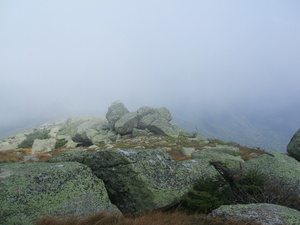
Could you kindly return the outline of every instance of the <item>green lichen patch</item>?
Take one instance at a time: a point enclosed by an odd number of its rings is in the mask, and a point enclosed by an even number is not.
[[[23,164],[9,163],[0,165],[3,169],[10,171],[11,175],[6,177],[0,178],[0,203],[1,207],[0,216],[2,224],[31,224],[36,219],[45,215],[64,216],[87,216],[101,210],[118,211],[116,207],[110,203],[106,190],[102,181],[92,174],[91,170],[88,167],[75,162],[64,162],[62,163],[33,163]]]
[[[224,205],[213,211],[208,217],[220,217],[225,218],[229,220],[251,220],[267,225],[282,224],[286,224],[295,225],[300,224],[300,212],[294,209],[292,209],[282,206],[270,204],[239,204],[235,205]]]
[[[201,177],[216,174],[216,171],[211,167],[206,159],[188,160],[180,162],[174,161],[165,151],[156,149],[113,149],[109,150],[87,151],[68,151],[61,155],[56,156],[48,160],[52,162],[65,161],[73,160],[84,164],[90,167],[97,176],[104,181],[112,202],[117,205],[122,212],[126,213],[137,214],[168,206],[178,202],[192,187],[195,182]]]

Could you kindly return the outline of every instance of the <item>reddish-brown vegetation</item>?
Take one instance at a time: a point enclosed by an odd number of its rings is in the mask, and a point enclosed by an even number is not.
[[[145,214],[137,217],[129,216],[121,217],[110,215],[104,212],[100,212],[96,214],[90,216],[86,218],[73,218],[61,219],[53,217],[48,216],[40,219],[36,221],[35,225],[87,225],[85,224],[94,225],[197,225],[259,225],[255,222],[245,221],[230,221],[220,218],[209,218],[204,214],[188,214],[184,212],[180,211],[170,212],[162,212],[158,211]]]

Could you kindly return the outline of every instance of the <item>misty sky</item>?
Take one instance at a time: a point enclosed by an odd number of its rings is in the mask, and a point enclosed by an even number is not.
[[[53,0],[49,1],[29,0],[0,0],[0,127],[6,127],[34,120],[63,118],[70,115],[105,115],[108,106],[115,100],[122,100],[132,112],[141,106],[147,105],[157,107],[165,106],[174,109],[179,108],[187,110],[206,108],[216,109],[231,108],[256,108],[273,111],[299,103],[300,65],[300,0],[257,0],[247,1],[235,0],[223,1],[205,0],[201,1],[153,0],[149,1],[91,0]]]

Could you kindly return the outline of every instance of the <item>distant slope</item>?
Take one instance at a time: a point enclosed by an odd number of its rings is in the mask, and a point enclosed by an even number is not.
[[[256,115],[246,116],[236,113],[222,111],[218,113],[204,113],[187,117],[180,114],[173,113],[174,117],[173,122],[182,128],[190,132],[197,132],[201,135],[208,138],[217,138],[226,141],[232,141],[251,147],[259,147],[266,150],[285,152],[286,151],[286,147],[293,135],[300,126],[300,121],[296,115],[290,115],[285,118],[281,114],[261,116]]]

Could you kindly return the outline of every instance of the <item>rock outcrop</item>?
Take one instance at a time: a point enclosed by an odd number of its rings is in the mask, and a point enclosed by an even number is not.
[[[169,122],[172,120],[172,115],[168,109],[164,107],[160,108],[156,108],[145,106],[140,108],[135,112],[129,112],[122,102],[114,102],[109,108],[106,117],[109,122],[110,128],[115,131],[119,134],[124,135],[129,134],[133,136],[149,134],[165,135],[167,136],[178,137],[179,135],[184,133],[181,129],[174,125]],[[136,128],[137,129],[144,132],[137,132]]]
[[[254,221],[259,223],[263,225],[288,224],[300,224],[300,212],[294,209],[288,208],[283,206],[270,204],[238,204],[236,205],[224,205],[215,210],[207,216],[210,217],[220,217],[229,220],[246,221],[244,220]]]
[[[167,153],[161,150],[153,149],[131,149],[129,150],[115,149],[110,150],[88,151],[68,151],[64,154],[53,157],[49,160],[50,162],[71,161],[75,161],[80,162],[90,167],[97,176],[104,181],[111,200],[123,213],[138,214],[153,210],[171,206],[176,203],[178,203],[193,186],[198,179],[205,177],[214,176],[217,172],[209,165],[208,160],[193,160],[182,162],[173,161]]]
[[[84,217],[102,210],[106,210],[110,212],[120,213],[116,206],[111,203],[108,197],[103,181],[96,177],[87,166],[74,162],[63,162],[59,163],[35,163],[21,164],[13,163],[1,164],[0,179],[0,194],[1,192],[0,205],[1,209],[0,212],[1,224],[14,224],[19,225],[33,224],[33,221],[40,217],[45,215],[62,216],[73,216]]]
[[[107,144],[116,140],[118,136],[129,135],[133,137],[149,135],[150,134],[163,135],[177,137],[180,135],[189,135],[176,126],[170,123],[172,116],[169,110],[165,107],[159,108],[154,108],[146,106],[142,107],[135,112],[130,112],[122,102],[116,101],[109,106],[105,117],[97,116],[79,116],[56,122],[50,122],[44,124],[32,131],[22,134],[16,136],[0,142],[0,151],[4,150],[22,148],[34,148],[33,152],[37,151],[42,152],[50,151],[60,147],[92,146],[95,145]],[[43,134],[42,139],[39,134]]]
[[[289,143],[287,147],[287,152],[293,157],[300,162],[300,128],[294,135]]]

